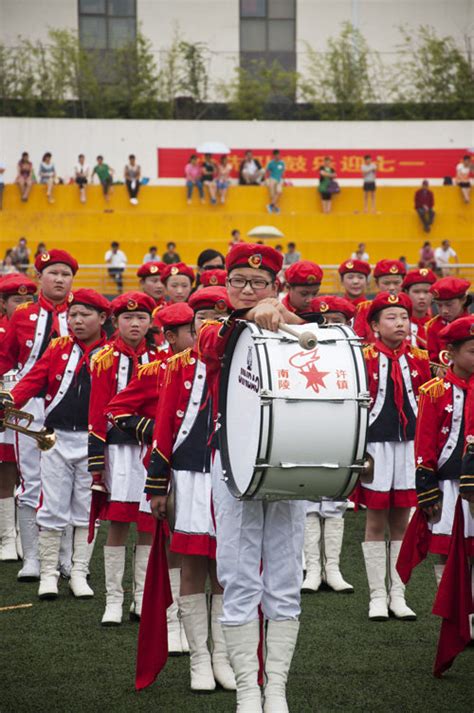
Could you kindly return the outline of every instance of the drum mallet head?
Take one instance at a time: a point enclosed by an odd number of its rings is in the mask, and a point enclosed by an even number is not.
[[[280,324],[279,327],[280,330],[296,338],[299,344],[302,348],[306,350],[310,350],[315,348],[317,344],[317,337],[314,333],[309,330],[301,333],[284,324]]]

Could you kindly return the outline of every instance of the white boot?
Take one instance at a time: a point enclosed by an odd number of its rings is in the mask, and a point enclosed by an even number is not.
[[[344,580],[341,574],[339,566],[344,532],[344,519],[340,517],[325,518],[323,532],[324,568],[324,580],[329,587],[336,592],[349,593],[354,593],[354,587]]]
[[[444,571],[445,565],[443,564],[435,564],[434,567],[434,571],[436,582],[437,587],[439,587]]]
[[[224,636],[219,618],[222,614],[223,602],[223,595],[213,594],[211,602],[211,630],[213,646],[212,649],[212,666],[215,680],[226,690],[236,690],[236,683],[234,674],[230,665]]]
[[[369,619],[373,621],[384,621],[388,620],[387,594],[385,581],[387,564],[386,547],[385,541],[371,541],[369,542],[363,542],[362,546],[366,569],[370,595],[369,612]]]
[[[68,525],[63,531],[60,545],[59,560],[59,566],[60,576],[65,579],[69,579],[71,575],[72,565],[73,541],[74,531],[73,525]]]
[[[312,593],[317,592],[321,584],[321,554],[320,550],[321,530],[320,516],[316,513],[309,513],[306,517],[305,523],[304,542],[304,554],[306,566],[306,575],[302,585],[301,591]]]
[[[180,568],[173,568],[169,570],[170,586],[173,599],[172,604],[168,607],[167,612],[168,644],[168,651],[169,655],[179,655],[184,653],[181,638],[181,624],[179,614],[178,602],[180,587],[180,576],[181,572]]]
[[[122,624],[122,608],[124,595],[122,584],[125,566],[126,546],[104,546],[104,557],[106,592],[106,608],[100,624],[106,626],[115,626]]]
[[[15,561],[18,559],[16,547],[15,507],[15,500],[12,496],[4,499],[0,499],[0,561]]]
[[[23,552],[23,568],[18,572],[17,579],[20,581],[37,581],[40,576],[40,567],[38,547],[38,527],[36,523],[36,513],[35,509],[29,506],[24,505],[18,508],[18,519]]]
[[[235,675],[237,691],[237,713],[262,713],[261,691],[258,682],[259,662],[257,652],[260,635],[260,624],[258,618],[256,620],[243,625],[222,627],[230,662]]]
[[[42,530],[39,534],[40,577],[40,581],[38,595],[40,599],[56,599],[58,595],[58,586],[59,572],[57,567],[58,563],[61,535],[61,531],[53,530]]]
[[[212,691],[216,688],[211,661],[211,656],[207,645],[208,635],[208,611],[206,594],[202,593],[179,597],[178,603],[190,650],[191,691]]]
[[[390,541],[389,545],[390,563],[390,581],[391,583],[389,597],[389,610],[397,619],[408,620],[416,620],[416,613],[407,606],[405,599],[405,587],[396,569],[396,564],[402,543],[401,539],[397,541]]]
[[[87,581],[88,569],[94,546],[94,541],[88,545],[88,527],[76,527],[74,530],[71,574],[69,584],[71,591],[76,598],[85,599],[93,597],[94,593]]]
[[[130,620],[140,621],[141,614],[146,574],[151,545],[135,545],[133,561],[133,579],[134,583],[133,590],[133,600],[130,609]]]
[[[278,621],[271,620],[267,622],[265,668],[264,709],[264,713],[288,713],[288,707],[286,699],[286,685],[299,630],[299,621],[292,620]]]

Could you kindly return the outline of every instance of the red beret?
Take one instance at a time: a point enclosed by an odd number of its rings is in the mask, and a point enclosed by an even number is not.
[[[313,262],[306,260],[301,260],[287,267],[285,274],[285,280],[290,285],[318,285],[322,282],[323,276],[323,272],[319,265]]]
[[[388,292],[382,292],[377,294],[373,301],[372,301],[367,314],[367,322],[369,323],[374,317],[376,313],[386,308],[395,307],[400,307],[405,309],[411,317],[412,311],[412,303],[410,299],[406,294],[402,292],[397,295],[394,295]]]
[[[12,273],[3,277],[0,282],[0,293],[8,296],[17,295],[23,296],[29,294],[34,294],[37,290],[37,286],[35,282],[23,274],[16,274]]]
[[[165,263],[158,261],[152,261],[142,264],[137,271],[137,276],[141,278],[145,278],[151,276],[161,276],[166,266]]]
[[[456,319],[441,330],[439,335],[445,342],[450,343],[461,341],[465,341],[470,339],[474,339],[474,315],[469,315],[467,316]]]
[[[156,306],[156,302],[149,296],[142,292],[132,291],[123,294],[115,298],[111,303],[111,308],[113,316],[117,316],[125,312],[138,312],[136,311],[152,313]]]
[[[232,306],[229,299],[227,291],[224,287],[216,286],[218,287],[205,287],[194,292],[190,297],[187,304],[196,312],[203,309],[214,309],[219,312],[226,312],[232,310]]]
[[[183,275],[189,278],[193,284],[195,277],[194,271],[190,267],[184,263],[180,262],[181,263],[170,264],[172,265],[166,265],[161,274],[161,278],[164,283],[169,277],[179,275]]]
[[[468,292],[471,285],[469,281],[463,279],[452,277],[444,277],[435,282],[430,289],[430,291],[436,300],[448,300],[463,297]]]
[[[406,276],[406,269],[403,263],[398,260],[393,260],[383,259],[378,262],[375,266],[374,271],[374,277],[377,278],[383,276],[390,276],[397,275]]]
[[[426,284],[431,284],[435,283],[437,278],[433,271],[427,268],[420,268],[422,269],[413,270],[408,272],[402,284],[403,289],[406,289],[415,284],[425,283]]]
[[[200,281],[203,287],[214,286],[220,286],[225,287],[227,275],[227,271],[222,269],[212,269],[203,271],[200,277]]]
[[[161,325],[163,329],[167,329],[171,327],[175,327],[190,324],[194,319],[194,312],[188,304],[184,302],[175,303],[165,307],[156,314],[156,320]]]
[[[74,257],[64,250],[56,249],[51,250],[40,254],[36,257],[34,265],[37,271],[40,273],[48,266],[59,263],[64,264],[70,267],[74,275],[75,275],[79,268],[78,263]]]
[[[239,267],[250,267],[256,269],[264,269],[276,275],[281,270],[283,262],[283,255],[270,246],[250,243],[236,243],[227,254],[226,259],[226,268],[228,272]]]
[[[359,273],[369,277],[371,270],[370,266],[368,262],[356,259],[350,259],[345,261],[339,266],[338,271],[341,276],[350,273]]]
[[[345,298],[334,295],[324,295],[326,296],[317,297],[311,301],[311,312],[324,314],[334,312],[340,312],[349,320],[354,317],[356,310],[354,305]]]
[[[76,304],[80,304],[92,307],[97,310],[109,314],[111,310],[111,303],[103,295],[92,289],[81,288],[70,293],[69,302],[69,306]]]

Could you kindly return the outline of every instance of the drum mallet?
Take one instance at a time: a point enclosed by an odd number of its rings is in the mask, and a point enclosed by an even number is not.
[[[294,330],[290,327],[280,323],[279,328],[280,330],[296,338],[299,344],[302,348],[306,350],[310,350],[315,348],[317,344],[317,336],[313,332],[309,331],[302,332],[300,333]]]

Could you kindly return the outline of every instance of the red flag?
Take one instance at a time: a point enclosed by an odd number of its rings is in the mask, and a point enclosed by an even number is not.
[[[474,611],[471,588],[469,560],[464,533],[464,519],[461,495],[457,501],[455,512],[452,537],[447,561],[433,608],[433,614],[443,617],[434,667],[434,675],[439,678],[452,664],[457,655],[463,651],[470,641],[470,629],[469,614]]]
[[[165,546],[165,538],[163,526],[163,521],[159,520],[156,526],[146,574],[144,594],[139,628],[135,685],[136,690],[140,690],[152,684],[167,662],[168,654],[168,636],[166,611],[173,601],[171,592]]]
[[[430,540],[430,533],[425,515],[421,508],[418,507],[408,526],[404,536],[396,565],[396,569],[402,580],[405,584],[409,581],[413,569],[426,558],[428,551]]]
[[[100,519],[103,508],[106,506],[108,496],[107,492],[103,492],[95,490],[92,491],[91,505],[89,516],[88,545],[93,542],[95,534],[95,526],[97,519]]]

